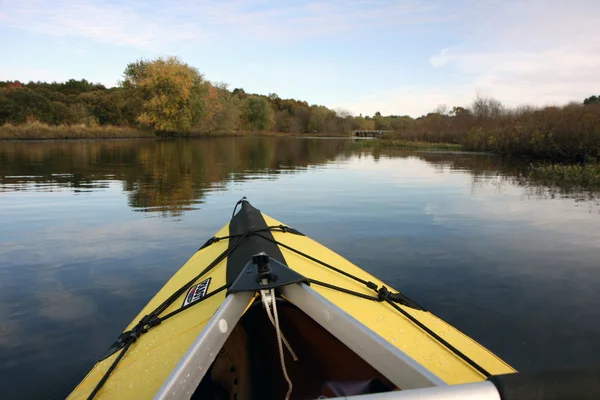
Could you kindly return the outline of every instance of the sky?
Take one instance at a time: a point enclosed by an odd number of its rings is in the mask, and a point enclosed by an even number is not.
[[[275,93],[283,98],[293,98],[356,114],[371,115],[375,113],[418,116],[433,110],[439,105],[468,106],[477,95],[494,97],[509,107],[559,105],[600,94],[600,0],[453,0],[397,0],[393,1],[351,0],[310,1],[284,0],[225,0],[215,1],[193,0],[0,0],[0,80],[60,81],[83,78],[110,86],[117,85],[127,64],[138,59],[172,55],[197,68],[210,81],[227,83],[231,89],[241,87],[247,92],[263,94]]]

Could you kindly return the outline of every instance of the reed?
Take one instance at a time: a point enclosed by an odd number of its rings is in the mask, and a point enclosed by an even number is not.
[[[461,109],[462,111],[444,115],[437,113],[432,113],[412,121],[394,132],[393,137],[397,140],[435,142],[461,144],[465,150],[494,152],[500,154],[525,156],[552,161],[579,162],[586,157],[600,157],[600,104],[583,105],[579,104],[569,104],[563,107],[547,107],[543,108],[523,107],[516,109],[507,109],[487,99],[493,106],[486,105],[478,107],[472,106],[471,110]]]
[[[0,126],[0,139],[5,140],[52,140],[75,139],[106,139],[155,137],[154,133],[124,126],[96,125],[75,124],[71,125],[50,125],[35,121],[19,125],[5,124]]]
[[[592,162],[581,165],[575,164],[542,164],[532,166],[529,172],[528,179],[530,183],[540,184],[551,187],[566,188],[573,189],[600,190],[600,163],[596,162]]]
[[[352,143],[351,147],[358,149],[375,149],[379,150],[386,149],[409,150],[434,150],[455,151],[459,151],[463,150],[463,146],[459,144],[436,142],[432,142],[408,140],[389,138],[381,138],[383,139],[360,140]]]

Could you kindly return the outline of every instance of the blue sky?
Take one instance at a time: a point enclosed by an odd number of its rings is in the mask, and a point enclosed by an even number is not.
[[[377,1],[365,0],[300,1],[224,0],[220,1],[94,0],[0,0],[0,39],[3,55],[0,62],[0,80],[63,80],[84,78],[111,86],[117,83],[127,63],[139,59],[173,54],[202,71],[208,80],[228,83],[230,88],[241,87],[248,92],[267,94],[273,92],[284,98],[295,98],[356,114],[405,114],[417,116],[432,110],[439,105],[468,105],[477,94],[495,97],[508,106],[562,104],[600,93],[600,1],[584,0]]]

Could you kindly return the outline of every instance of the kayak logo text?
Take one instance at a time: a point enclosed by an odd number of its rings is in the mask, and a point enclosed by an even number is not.
[[[184,300],[183,307],[193,303],[198,301],[203,298],[206,294],[208,289],[211,278],[207,278],[207,279],[203,281],[198,284],[191,287],[188,292]]]

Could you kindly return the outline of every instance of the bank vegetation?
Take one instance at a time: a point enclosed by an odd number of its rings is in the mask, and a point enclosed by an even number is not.
[[[355,130],[385,130],[393,132],[383,139],[360,143],[360,147],[415,149],[432,148],[492,152],[505,155],[525,156],[555,162],[587,163],[597,160],[600,155],[600,97],[592,96],[579,103],[539,108],[526,106],[511,109],[492,98],[478,97],[469,105],[448,107],[444,105],[416,119],[405,115],[382,115],[378,112],[371,116],[356,115],[295,99],[283,99],[274,93],[264,95],[247,93],[241,88],[229,89],[227,85],[210,81],[194,67],[175,57],[162,57],[152,60],[141,59],[127,65],[118,86],[110,88],[82,79],[60,83],[0,81],[0,139],[52,139],[175,136],[262,133],[346,135]]]
[[[226,84],[210,82],[195,68],[174,57],[162,57],[154,60],[138,60],[127,65],[118,86],[111,88],[82,79],[58,83],[6,81],[0,83],[0,139],[40,139],[81,137],[150,136],[184,136],[212,134],[276,133],[323,135],[327,134],[344,135],[355,129],[373,129],[376,123],[370,117],[354,116],[296,99],[283,99],[274,93],[263,95],[247,93],[241,88],[230,90]]]

